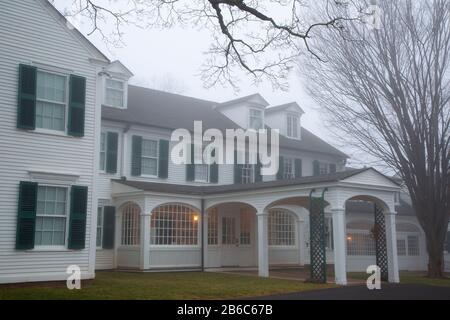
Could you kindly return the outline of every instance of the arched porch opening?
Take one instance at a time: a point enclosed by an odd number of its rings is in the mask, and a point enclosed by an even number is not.
[[[382,281],[388,281],[389,275],[388,247],[385,214],[389,212],[389,206],[382,200],[373,196],[363,195],[359,195],[350,198],[345,201],[345,239],[347,272],[365,272],[369,266],[377,265],[380,269]]]

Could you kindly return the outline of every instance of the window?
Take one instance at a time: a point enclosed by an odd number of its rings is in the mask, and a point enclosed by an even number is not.
[[[347,254],[350,256],[376,256],[375,245],[375,241],[370,233],[347,233]]]
[[[66,125],[67,93],[67,77],[57,74],[39,71],[37,73],[37,84],[36,107],[36,127],[39,128],[60,131],[65,131]]]
[[[133,204],[129,204],[122,210],[122,227],[121,244],[124,246],[135,246],[140,244],[140,209],[137,205]]]
[[[106,133],[103,133],[102,131],[101,135],[100,152],[100,167],[99,167],[101,171],[104,171],[106,167],[106,152],[107,148]]]
[[[122,81],[110,79],[106,79],[105,83],[106,87],[105,92],[105,104],[109,106],[121,108],[125,107],[124,106],[124,92],[125,94],[124,86],[124,82]]]
[[[319,165],[319,174],[321,175],[328,174],[329,172],[329,167],[327,163],[324,163],[320,162]]]
[[[67,188],[60,187],[40,186],[38,188],[38,194],[36,216],[35,246],[65,246],[67,218],[68,196]]]
[[[254,109],[250,109],[250,115],[249,124],[249,128],[252,129],[258,130],[259,129],[263,129],[264,125],[263,124],[263,112],[260,110]]]
[[[222,220],[222,244],[225,245],[234,245],[238,241],[236,238],[236,219],[233,217],[223,217]]]
[[[156,176],[158,172],[158,141],[153,140],[149,140],[143,139],[142,144],[142,174],[145,175]]]
[[[408,255],[411,256],[418,256],[420,255],[419,244],[419,237],[415,235],[410,235],[407,237],[408,249]]]
[[[300,133],[299,126],[300,121],[298,116],[293,114],[288,114],[287,117],[287,136],[291,138],[299,138],[300,135],[298,134]]]
[[[286,211],[282,210],[274,210],[270,212],[268,219],[268,224],[269,246],[296,246],[295,223],[293,215]]]
[[[251,243],[251,233],[252,217],[252,213],[247,209],[245,209],[240,211],[240,244],[243,245],[250,245]]]
[[[153,211],[151,221],[151,245],[180,246],[187,246],[198,245],[199,214],[190,208],[186,206],[174,204],[175,205],[165,205],[158,208]]]
[[[249,164],[246,164],[242,165],[242,180],[241,178],[242,184],[249,184],[254,183],[255,179],[255,169],[254,165]]]
[[[98,207],[97,216],[97,231],[96,246],[99,248],[103,247],[102,246],[103,228],[103,207]]]
[[[214,209],[211,209],[208,215],[208,245],[218,245],[218,212],[217,208],[212,208]]]
[[[397,239],[397,252],[398,256],[406,256],[406,240],[404,239]]]
[[[208,182],[209,180],[209,166],[205,164],[196,164],[195,167],[195,180],[199,182]]]
[[[329,217],[325,218],[325,229],[326,245],[326,249],[331,250],[335,249],[334,248],[333,229],[333,222],[332,218],[327,218]]]
[[[295,178],[295,174],[294,161],[292,158],[283,158],[283,169],[284,177],[282,177],[286,180],[293,179]]]

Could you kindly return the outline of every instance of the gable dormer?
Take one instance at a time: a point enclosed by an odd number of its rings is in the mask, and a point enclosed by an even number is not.
[[[123,109],[127,109],[128,93],[128,83],[129,79],[133,76],[133,73],[128,69],[119,61],[115,61],[106,66],[102,71],[103,99],[102,104],[106,106]]]
[[[303,109],[295,102],[290,103],[278,106],[272,107],[266,109],[265,116],[266,124],[270,127],[274,129],[279,129],[281,134],[289,138],[294,139],[301,140],[301,118],[304,113]]]
[[[269,105],[267,101],[259,94],[256,94],[229,101],[215,106],[216,111],[217,110],[229,118],[241,127],[245,129],[263,129],[265,122],[265,108]]]

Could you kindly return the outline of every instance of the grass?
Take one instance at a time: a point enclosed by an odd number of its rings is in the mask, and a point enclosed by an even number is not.
[[[400,283],[405,284],[416,284],[436,286],[450,286],[450,275],[447,275],[447,278],[441,279],[437,279],[426,277],[426,273],[420,272],[411,272],[405,271],[400,273]],[[347,277],[355,279],[363,280],[367,279],[368,275],[364,273],[349,273]]]
[[[32,299],[55,300],[97,300],[101,299],[112,300],[151,300],[220,299],[242,298],[322,289],[333,287],[335,285],[320,285],[295,281],[276,279],[267,279],[250,276],[245,276],[229,274],[192,272],[188,273],[134,273],[112,272],[98,272],[94,281],[82,284],[82,289],[70,291],[65,287],[65,283],[52,283],[21,286],[0,286],[0,300],[28,300]]]

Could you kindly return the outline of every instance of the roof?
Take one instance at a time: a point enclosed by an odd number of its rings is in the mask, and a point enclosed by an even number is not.
[[[179,185],[162,183],[124,180],[112,180],[115,182],[144,191],[151,192],[173,193],[177,194],[194,195],[209,195],[238,192],[260,190],[271,188],[294,186],[313,184],[338,182],[371,169],[370,168],[349,171],[337,172],[338,173],[317,176],[305,177],[289,180],[262,182],[251,184],[234,184],[226,185],[204,186]]]
[[[101,51],[89,40],[77,29],[73,26],[72,25],[67,19],[49,0],[43,0],[43,3],[55,13],[67,27],[69,25],[73,27],[74,28],[67,28],[68,30],[74,34],[74,36],[84,43],[88,48],[94,51],[106,61],[104,62],[110,62],[109,58]]]
[[[293,103],[289,103],[277,106],[271,107],[266,109],[266,113],[269,114],[281,111],[283,111],[291,107],[293,107],[297,109],[299,109],[300,113],[304,114],[305,113],[303,109],[295,102],[291,102]]]
[[[225,132],[226,129],[237,129],[241,127],[219,111],[214,108],[215,102],[185,96],[131,85],[128,86],[128,105],[127,109],[122,109],[102,106],[102,119],[139,125],[149,126],[173,130],[182,128],[193,131],[194,121],[203,121],[203,129],[210,129],[215,128]],[[337,156],[344,159],[349,157],[306,129],[301,127],[302,140],[291,139],[280,134],[280,146],[286,148],[306,151],[315,152]]]
[[[220,108],[236,104],[243,102],[249,101],[250,100],[255,99],[259,100],[264,107],[266,107],[270,104],[258,93],[257,93],[255,94],[254,94],[246,96],[231,100],[221,103],[217,103],[215,104],[215,108]]]

